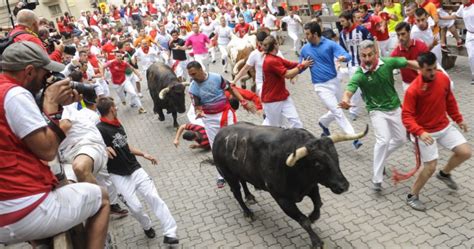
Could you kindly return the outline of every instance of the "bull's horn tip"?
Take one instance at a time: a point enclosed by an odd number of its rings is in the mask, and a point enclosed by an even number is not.
[[[363,134],[363,136],[366,136],[368,133],[369,129],[369,125],[367,123],[366,126],[365,130]]]

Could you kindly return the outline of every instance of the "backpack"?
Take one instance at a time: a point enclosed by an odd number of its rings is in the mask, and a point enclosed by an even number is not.
[[[14,43],[14,39],[18,36],[24,34],[28,34],[28,32],[24,31],[20,31],[12,35],[8,34],[7,37],[1,38],[0,41],[0,55],[3,54],[4,50],[9,46]]]

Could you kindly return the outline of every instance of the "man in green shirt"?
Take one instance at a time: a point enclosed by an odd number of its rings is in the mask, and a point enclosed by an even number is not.
[[[401,102],[396,91],[394,84],[393,70],[406,67],[418,69],[418,63],[415,61],[409,61],[401,57],[394,57],[378,58],[374,42],[369,40],[365,40],[359,44],[359,53],[361,64],[351,79],[347,86],[340,104],[341,108],[347,109],[351,107],[350,100],[354,92],[359,88],[362,92],[363,99],[366,104],[373,127],[376,139],[374,149],[373,176],[372,181],[374,185],[373,189],[380,192],[382,188],[384,165],[385,160],[390,154],[407,141],[405,128],[401,120]]]

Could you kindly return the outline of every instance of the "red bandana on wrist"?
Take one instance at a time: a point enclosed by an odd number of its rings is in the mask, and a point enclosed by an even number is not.
[[[100,120],[102,122],[109,124],[113,126],[120,127],[121,124],[119,120],[118,119],[110,120],[104,117],[101,117]]]

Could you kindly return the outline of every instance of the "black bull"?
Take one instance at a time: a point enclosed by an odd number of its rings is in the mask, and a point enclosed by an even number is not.
[[[217,169],[227,182],[233,193],[243,210],[245,216],[254,220],[254,216],[243,200],[240,189],[241,182],[247,201],[255,200],[253,195],[248,190],[246,183],[251,183],[257,189],[268,191],[285,213],[300,224],[309,234],[313,248],[322,247],[323,243],[312,229],[311,224],[319,218],[322,204],[319,192],[318,183],[329,188],[336,194],[340,194],[348,190],[349,183],[340,170],[337,152],[334,143],[341,141],[357,139],[366,135],[368,128],[362,133],[354,135],[334,135],[330,137],[316,138],[309,132],[303,129],[284,129],[275,127],[259,126],[248,123],[238,123],[238,124],[220,129],[215,139],[212,152]],[[305,196],[309,196],[314,205],[314,209],[308,218],[299,210],[295,203],[302,201]]]
[[[154,113],[158,113],[160,122],[166,120],[162,109],[166,109],[168,113],[172,113],[174,127],[178,127],[177,118],[177,113],[185,113],[185,86],[178,79],[170,67],[163,63],[159,62],[154,62],[148,69],[146,73],[149,91],[154,104]]]

